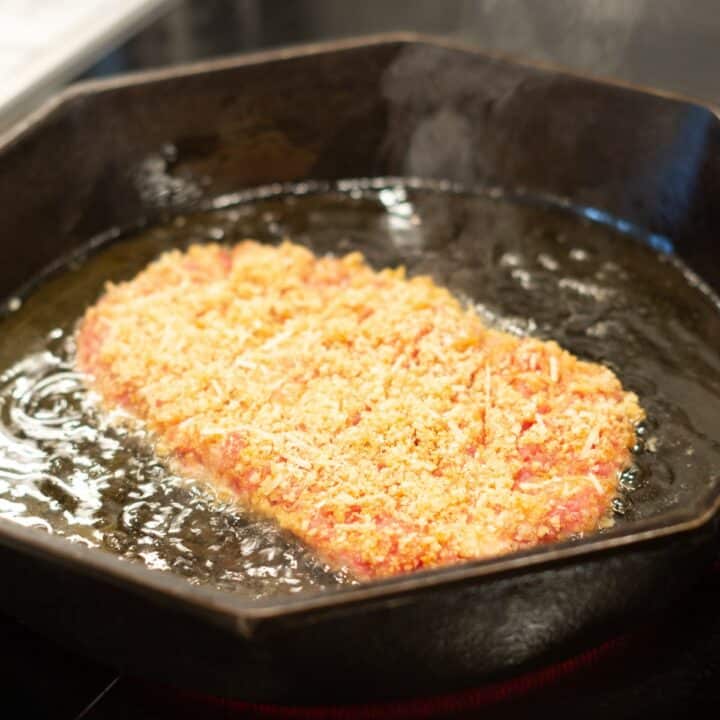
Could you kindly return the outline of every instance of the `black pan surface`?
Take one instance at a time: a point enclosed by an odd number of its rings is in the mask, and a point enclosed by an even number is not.
[[[74,324],[108,281],[127,280],[162,251],[199,242],[235,243],[249,237],[273,243],[289,237],[321,254],[360,251],[377,267],[405,265],[410,274],[428,274],[477,308],[490,324],[518,334],[554,339],[583,358],[609,365],[639,397],[648,417],[639,428],[634,464],[621,475],[615,515],[617,533],[673,509],[682,509],[712,491],[720,476],[720,446],[715,437],[715,419],[720,417],[720,360],[712,339],[720,337],[719,300],[674,256],[670,240],[619,224],[614,218],[546,199],[507,196],[498,190],[468,193],[419,181],[379,179],[340,182],[324,190],[303,185],[299,192],[258,190],[215,202],[225,208],[176,218],[164,224],[121,236],[76,253],[45,282],[41,280],[2,325],[7,342],[0,353],[3,370],[0,396],[5,465],[0,491],[0,517],[46,530],[189,579],[258,600],[276,595],[315,592],[355,583],[352,577],[323,566],[307,548],[269,523],[222,503],[200,487],[175,476],[158,462],[142,432],[131,432],[108,421],[91,404],[73,365]]]

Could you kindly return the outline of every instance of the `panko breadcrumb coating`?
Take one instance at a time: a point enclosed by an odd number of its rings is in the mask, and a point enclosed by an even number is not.
[[[616,493],[618,472],[629,464],[635,423],[644,416],[637,400],[607,367],[579,360],[553,342],[518,337],[486,327],[477,315],[426,276],[407,279],[403,268],[373,271],[359,254],[318,258],[306,248],[287,242],[276,248],[247,240],[231,248],[209,244],[166,253],[130,281],[111,286],[82,319],[77,332],[77,365],[109,410],[120,407],[145,424],[155,437],[157,453],[182,474],[207,481],[248,508],[271,518],[300,537],[331,565],[347,567],[360,578],[380,577],[499,554],[594,530],[610,523],[610,504]]]

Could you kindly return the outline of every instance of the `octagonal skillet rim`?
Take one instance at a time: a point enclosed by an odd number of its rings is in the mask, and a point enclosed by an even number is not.
[[[24,553],[161,599],[182,601],[188,610],[211,616],[217,622],[249,638],[259,621],[343,608],[371,601],[401,601],[417,592],[462,582],[483,581],[526,571],[547,569],[558,564],[641,546],[698,531],[720,515],[720,490],[719,486],[689,507],[683,507],[579,540],[552,544],[493,558],[426,570],[326,591],[308,592],[292,596],[253,600],[207,586],[195,586],[181,576],[153,570],[139,563],[129,562],[98,548],[91,548],[0,518],[0,544],[19,550]],[[35,111],[0,135],[0,163],[4,152],[72,100],[118,88],[325,53],[382,44],[422,44],[458,50],[531,68],[537,68],[599,84],[622,87],[633,92],[701,106],[717,117],[717,108],[676,94],[572,72],[549,64],[524,61],[505,54],[482,51],[467,43],[414,33],[388,33],[337,41],[331,41],[198,62],[78,83],[57,94]]]

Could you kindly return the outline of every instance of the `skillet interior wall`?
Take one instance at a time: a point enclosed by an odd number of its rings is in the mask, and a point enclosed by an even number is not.
[[[92,85],[74,94],[0,150],[0,226],[4,230],[0,251],[0,294],[6,296],[63,251],[113,227],[133,225],[173,210],[190,208],[213,196],[271,182],[395,175],[443,178],[469,185],[494,185],[569,198],[576,203],[595,206],[674,239],[681,255],[713,285],[720,288],[720,267],[703,261],[711,255],[720,222],[720,207],[711,201],[720,185],[720,127],[712,111],[701,107],[422,42],[385,41],[364,46],[329,45],[326,51],[234,67],[208,63],[200,73],[175,77],[176,69],[139,82]]]

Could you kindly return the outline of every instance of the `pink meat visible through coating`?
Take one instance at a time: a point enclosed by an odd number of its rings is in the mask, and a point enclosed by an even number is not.
[[[578,360],[555,343],[518,337],[486,327],[476,314],[427,277],[406,278],[402,268],[372,271],[359,254],[318,258],[305,248],[287,242],[276,248],[248,241],[231,248],[208,244],[165,254],[130,281],[111,286],[80,322],[77,334],[77,364],[107,409],[121,407],[153,432],[158,455],[184,474],[203,481],[295,533],[334,566],[346,565],[360,577],[379,577],[498,554],[594,530],[610,523],[610,505],[617,491],[617,473],[629,463],[635,423],[644,416],[637,400],[606,367]]]

